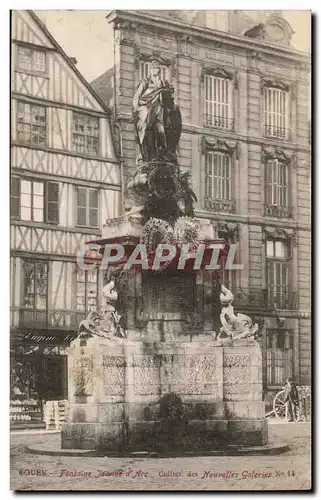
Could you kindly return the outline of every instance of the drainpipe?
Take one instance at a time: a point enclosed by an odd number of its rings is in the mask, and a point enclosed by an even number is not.
[[[122,129],[118,118],[116,98],[116,36],[115,34],[116,28],[114,24],[113,35],[113,49],[114,63],[113,68],[114,66],[113,77],[113,85],[114,103],[113,107],[114,121],[114,127],[118,129],[119,137],[119,150],[120,172],[121,194],[120,204],[121,208],[121,216],[124,212],[124,165],[123,158],[122,135]]]

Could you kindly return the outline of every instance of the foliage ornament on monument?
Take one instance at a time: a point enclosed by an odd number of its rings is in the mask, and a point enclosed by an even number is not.
[[[197,199],[189,183],[190,173],[181,173],[177,158],[177,147],[181,135],[182,125],[181,113],[174,100],[174,87],[166,80],[162,80],[159,62],[153,59],[148,77],[140,81],[133,99],[133,120],[139,151],[137,162],[137,169],[134,177],[128,187],[143,200],[143,208],[141,213],[145,222],[152,218],[160,218],[172,224],[182,215],[194,217],[193,205]]]
[[[176,245],[178,249],[178,253],[183,245],[189,244],[189,251],[191,252],[197,249],[199,244],[198,238],[199,232],[199,224],[195,219],[186,216],[182,216],[177,219],[173,228],[167,221],[157,218],[151,218],[144,224],[141,235],[140,243],[145,245],[148,253],[148,257],[149,267],[152,267],[154,260],[156,249],[159,244],[165,244]],[[159,270],[162,270],[166,268],[170,265],[171,261],[166,261],[161,263]]]

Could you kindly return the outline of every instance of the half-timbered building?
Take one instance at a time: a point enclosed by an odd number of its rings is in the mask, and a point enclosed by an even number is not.
[[[109,110],[79,72],[74,59],[69,58],[33,11],[12,11],[11,102],[11,422],[16,423],[39,423],[42,419],[42,401],[51,399],[58,400],[67,396],[65,350],[75,333],[80,320],[92,309],[99,307],[101,278],[100,272],[80,271],[75,262],[76,248],[86,241],[97,239],[105,220],[119,215],[121,199],[121,186],[120,171],[114,151],[109,120]]]

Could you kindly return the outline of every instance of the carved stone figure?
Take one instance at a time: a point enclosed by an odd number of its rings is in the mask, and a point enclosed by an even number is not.
[[[115,305],[118,298],[118,294],[115,288],[115,281],[112,276],[104,287],[102,292],[105,302],[102,313],[94,312],[90,312],[85,320],[80,322],[78,332],[78,338],[83,338],[96,337],[107,338],[115,340],[126,337],[125,330],[121,327],[120,322],[121,317],[116,310]]]
[[[140,154],[138,159],[138,163],[145,162],[158,158],[165,158],[169,161],[177,162],[176,149],[181,134],[182,122],[179,108],[175,105],[173,95],[175,90],[168,82],[161,79],[161,69],[159,63],[155,60],[151,62],[151,68],[147,79],[143,79],[139,84],[133,99],[133,119],[140,150]]]
[[[223,285],[221,285],[221,290],[220,299],[222,306],[220,317],[222,326],[217,338],[222,339],[227,337],[233,340],[237,340],[252,337],[257,338],[259,327],[257,323],[253,324],[251,318],[243,314],[235,314],[232,304],[234,297],[233,293]]]

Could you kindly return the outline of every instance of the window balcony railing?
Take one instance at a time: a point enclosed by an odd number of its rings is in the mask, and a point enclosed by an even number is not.
[[[216,128],[228,130],[233,130],[234,126],[234,120],[226,117],[222,117],[214,115],[207,113],[209,114],[205,114],[205,122],[206,126],[210,126]]]
[[[267,290],[260,288],[255,288],[247,289],[243,288],[241,289],[237,289],[233,291],[234,297],[233,305],[237,307],[256,308],[263,308],[267,303]]]
[[[60,310],[61,309],[54,310],[18,308],[11,308],[11,327],[28,328],[41,328],[50,329],[52,328],[64,330],[77,330],[80,322],[85,319],[88,313],[82,311]]]
[[[259,288],[241,289],[237,289],[233,291],[234,297],[233,305],[239,308],[252,308],[254,309],[259,308],[265,310],[281,309],[288,310],[297,310],[297,294],[294,292],[288,292],[278,293],[273,290]]]
[[[205,197],[204,203],[205,209],[216,212],[234,213],[235,211],[235,204],[234,200],[223,200],[207,197]]]
[[[266,204],[265,207],[265,215],[270,217],[291,219],[292,217],[292,207],[279,206],[270,204]]]
[[[267,307],[270,309],[296,310],[298,306],[297,294],[294,292],[280,292],[273,289],[267,289]]]
[[[287,140],[291,139],[291,133],[290,129],[288,129],[280,127],[268,125],[264,125],[264,135],[267,137],[285,140]]]

